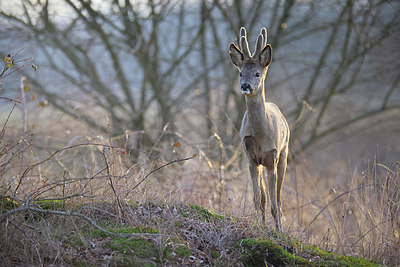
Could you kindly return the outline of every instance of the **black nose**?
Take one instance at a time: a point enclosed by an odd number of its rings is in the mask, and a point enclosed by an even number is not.
[[[241,85],[241,90],[244,91],[248,91],[252,92],[252,89],[250,85],[251,84],[245,83]]]

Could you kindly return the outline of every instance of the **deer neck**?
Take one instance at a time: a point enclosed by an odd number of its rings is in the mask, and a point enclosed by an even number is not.
[[[268,119],[265,98],[264,87],[263,85],[261,89],[260,87],[259,93],[253,96],[247,96],[246,94],[246,103],[247,113],[249,121],[250,127],[254,129],[254,130],[258,129],[264,132],[263,126],[267,125],[267,123],[266,123]]]

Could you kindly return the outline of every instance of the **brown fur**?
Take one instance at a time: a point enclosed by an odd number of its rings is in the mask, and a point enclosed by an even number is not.
[[[241,36],[240,43],[241,50],[231,42],[229,49],[229,53],[232,63],[241,71],[240,80],[242,91],[246,99],[246,111],[244,115],[240,132],[244,150],[248,159],[250,172],[253,186],[255,208],[260,211],[265,222],[265,215],[267,194],[266,185],[268,186],[269,195],[271,203],[271,212],[273,216],[278,230],[282,231],[282,227],[281,218],[282,216],[280,195],[286,170],[290,132],[288,124],[284,116],[276,105],[269,102],[265,102],[264,82],[268,67],[272,59],[272,49],[270,45],[266,43],[267,37],[265,28],[263,28],[257,40],[255,52],[251,57],[248,47],[246,34],[246,30],[242,27],[240,31]],[[264,166],[267,172],[267,177],[263,177]]]

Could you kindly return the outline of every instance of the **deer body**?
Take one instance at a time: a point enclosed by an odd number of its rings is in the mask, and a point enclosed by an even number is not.
[[[267,201],[267,186],[271,205],[271,212],[274,218],[277,230],[282,231],[281,217],[282,217],[280,196],[286,169],[290,133],[288,124],[284,116],[276,105],[265,101],[264,82],[268,67],[272,59],[272,50],[270,45],[266,41],[266,30],[263,28],[257,40],[256,49],[252,57],[250,56],[245,29],[241,28],[240,50],[232,43],[229,48],[230,56],[232,63],[240,70],[240,81],[242,94],[245,94],[246,104],[246,111],[243,118],[240,134],[244,150],[246,154],[249,164],[249,168],[253,186],[254,200],[256,210],[260,210],[264,221]],[[264,168],[267,170],[266,178],[263,172]]]

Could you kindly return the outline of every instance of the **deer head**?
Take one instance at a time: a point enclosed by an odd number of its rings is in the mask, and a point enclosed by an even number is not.
[[[242,95],[253,96],[259,93],[263,87],[264,80],[269,66],[272,60],[272,49],[270,44],[267,44],[267,32],[265,28],[262,28],[256,42],[255,51],[253,55],[250,54],[247,38],[246,29],[241,26],[240,33],[240,49],[233,43],[230,44],[229,49],[229,53],[232,64],[237,67],[240,73],[240,82]]]

